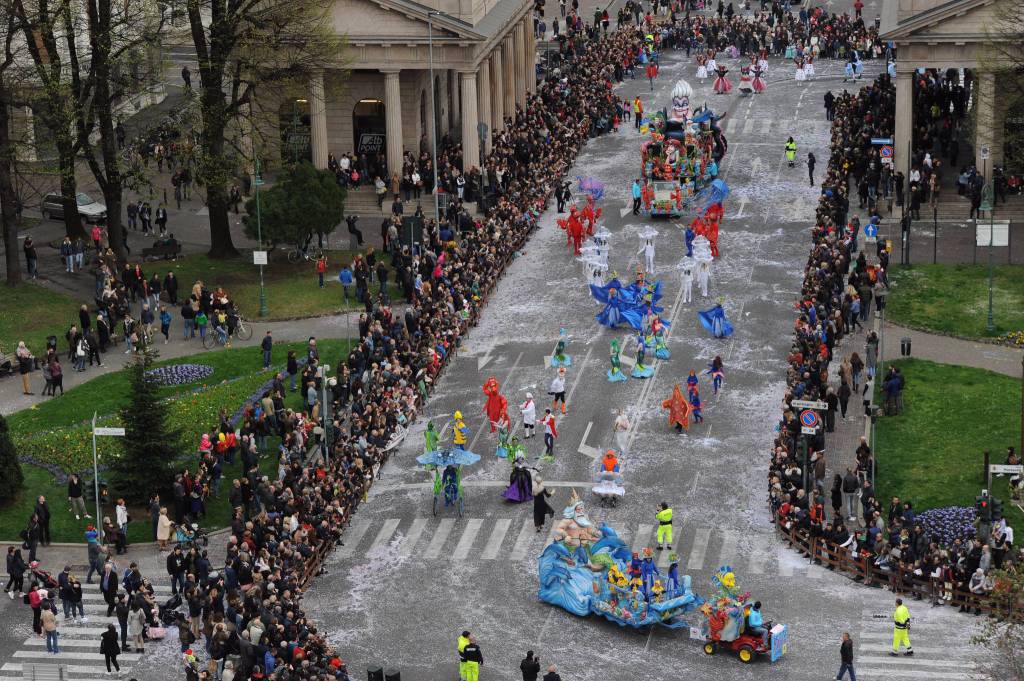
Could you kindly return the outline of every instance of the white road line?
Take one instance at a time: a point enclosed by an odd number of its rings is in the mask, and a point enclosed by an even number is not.
[[[736,123],[738,119],[734,117],[730,117],[727,121],[725,128],[726,135],[732,135],[736,126]]]
[[[439,556],[444,545],[455,524],[454,520],[450,518],[445,518],[440,521],[439,525],[426,550],[423,558],[430,559],[435,559]]]
[[[385,545],[391,538],[400,523],[400,519],[394,518],[386,520],[379,531],[367,551],[369,551]]]
[[[980,653],[978,650],[965,650],[961,648],[938,647],[922,647],[915,645],[914,647],[915,655],[913,659],[919,659],[920,654],[942,656],[947,659],[954,657],[954,651],[963,651],[963,655],[959,659],[969,658]],[[868,643],[864,642],[864,634],[860,637],[858,649],[861,655],[858,659],[864,660],[868,658],[862,656],[879,655],[888,658],[888,654],[891,650],[891,643],[892,635],[889,633],[888,640],[885,644],[880,643]]]
[[[586,427],[580,444],[578,447],[577,452],[585,455],[593,459],[600,457],[600,449],[587,445],[586,442],[594,423],[589,421]]]
[[[634,552],[642,552],[642,548],[653,548],[653,539],[652,535],[654,528],[653,524],[644,523],[639,525],[637,532],[631,543],[631,550]]]
[[[754,537],[751,547],[749,548],[748,565],[747,571],[751,574],[764,574],[771,547],[771,539],[763,536]]]
[[[524,523],[518,534],[510,555],[510,560],[521,560],[525,558],[534,541],[535,535],[540,534],[536,532],[532,519],[528,519]]]
[[[686,568],[688,570],[695,570],[702,569],[710,538],[711,530],[707,528],[700,528],[696,530],[692,548]]]
[[[337,550],[337,555],[342,558],[351,557],[355,552],[361,540],[368,530],[370,526],[370,521],[365,518],[358,518],[353,521],[349,527],[342,535],[342,542],[345,544]]]
[[[745,134],[749,134],[753,132],[755,122],[754,119],[747,118],[744,122],[742,133]]]
[[[571,386],[566,398],[568,406],[571,410],[573,403],[573,396],[579,383],[580,379],[584,372],[584,368],[588,362],[595,346],[590,346],[581,364],[576,367],[576,375]]]
[[[505,536],[511,524],[511,519],[499,519],[496,523],[481,555],[481,559],[492,560],[496,558],[498,554]]]
[[[62,652],[55,656],[50,656],[45,650],[39,651],[19,651],[14,652],[11,657],[21,659],[31,659],[36,658],[50,660],[57,662],[86,661],[93,661],[102,662],[104,659],[104,655],[97,653],[88,653],[80,652],[68,653]],[[119,656],[119,662],[136,662],[141,658],[140,654],[129,653],[131,654],[123,654]],[[4,670],[7,671],[6,664]]]
[[[722,544],[719,551],[719,559],[713,567],[716,568],[719,566],[727,565],[735,568],[737,557],[738,542],[737,537],[733,532],[723,532]]]
[[[104,671],[103,667],[92,665],[68,665],[64,668],[68,673],[73,674],[77,680],[83,675],[94,675],[101,676]],[[23,671],[23,665],[19,663],[6,663],[0,669],[0,671],[7,672],[17,672],[19,673]],[[62,654],[55,656],[51,656],[46,658],[52,663],[66,664],[66,661],[71,661],[69,656]],[[125,661],[126,655],[119,655],[118,662]],[[104,657],[97,653],[98,661],[102,663]]]
[[[407,556],[411,555],[413,550],[423,533],[428,523],[427,519],[423,518],[416,518],[402,539],[399,549],[399,554],[403,556]]]
[[[771,134],[772,119],[766,117],[761,120],[761,128],[760,132],[765,135]]]
[[[96,638],[84,639],[69,639],[65,631],[62,627],[59,631],[59,638],[58,643],[61,650],[68,647],[96,649],[97,645]],[[45,647],[45,639],[34,637],[25,641],[22,645],[29,647]]]
[[[986,675],[978,674],[970,674],[960,671],[943,672],[926,669],[917,670],[913,669],[894,669],[886,667],[863,667],[858,664],[856,670],[859,677],[884,679],[899,678],[942,679],[949,679],[961,681],[987,679]],[[888,663],[898,658],[887,658]]]
[[[473,519],[468,521],[464,530],[455,548],[452,553],[452,559],[456,561],[461,561],[467,558],[474,542],[483,524],[483,519]]]

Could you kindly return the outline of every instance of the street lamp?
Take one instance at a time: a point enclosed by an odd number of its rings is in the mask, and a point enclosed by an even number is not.
[[[437,129],[435,93],[432,28],[432,21],[434,16],[440,16],[445,13],[438,11],[428,11],[428,38],[430,93],[430,97],[432,140],[433,172],[433,189],[435,213],[435,225],[440,222],[438,182]],[[410,239],[410,253],[413,246]]]
[[[264,284],[264,264],[266,260],[266,253],[263,249],[262,244],[260,200],[260,193],[259,189],[264,183],[261,172],[259,159],[255,159],[255,175],[254,184],[258,238],[258,248],[262,255],[259,259],[260,285],[259,300],[259,317],[266,317],[268,313],[267,299]]]
[[[988,305],[986,329],[991,334],[994,330],[993,301],[993,252],[994,230],[994,186],[991,180],[984,185],[982,193],[982,200],[978,210],[984,211],[988,211],[990,218],[990,234],[988,250]]]

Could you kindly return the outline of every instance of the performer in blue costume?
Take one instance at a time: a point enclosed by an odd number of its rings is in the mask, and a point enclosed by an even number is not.
[[[614,329],[620,324],[625,323],[635,329],[639,330],[643,329],[643,312],[640,306],[635,292],[629,288],[623,288],[621,283],[617,278],[613,278],[605,286],[601,287],[590,285],[592,296],[599,302],[605,305],[602,311],[596,315],[596,319],[603,325]]]
[[[687,257],[693,257],[693,242],[696,236],[696,235],[691,226],[687,225],[685,233],[685,244],[687,252]]]
[[[730,322],[726,319],[724,309],[720,303],[709,310],[698,312],[699,319],[704,328],[717,338],[729,337],[733,332],[733,327]]]
[[[635,339],[636,345],[636,358],[634,367],[630,375],[635,378],[648,378],[652,376],[654,372],[654,368],[644,365],[644,361],[646,352],[646,347],[643,332],[639,331]]]

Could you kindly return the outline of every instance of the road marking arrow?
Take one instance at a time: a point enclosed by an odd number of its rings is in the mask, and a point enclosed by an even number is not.
[[[742,217],[744,212],[744,209],[749,202],[749,198],[745,195],[741,195],[738,200],[739,205],[739,209],[732,219],[738,219]]]
[[[577,451],[582,454],[586,455],[592,459],[596,459],[600,456],[600,452],[597,448],[587,445],[586,442],[593,425],[593,422],[588,422],[587,426],[584,432],[583,437]]]

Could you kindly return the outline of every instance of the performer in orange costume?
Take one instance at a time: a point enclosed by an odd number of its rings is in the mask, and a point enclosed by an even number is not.
[[[689,425],[690,407],[689,403],[682,393],[679,384],[675,384],[673,391],[672,396],[661,403],[662,409],[669,409],[669,427],[675,427],[677,433],[682,433],[684,429],[688,430]]]
[[[490,424],[490,432],[495,432],[497,425],[508,424],[510,421],[507,411],[507,400],[499,391],[499,385],[497,380],[493,375],[486,380],[483,386],[483,391],[487,398],[483,410],[488,417]]]

